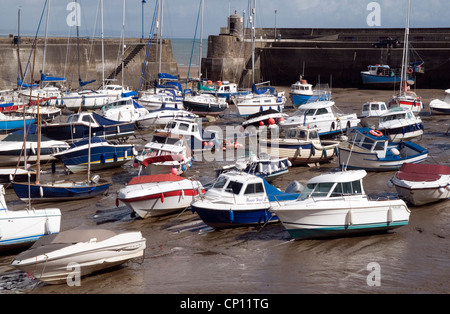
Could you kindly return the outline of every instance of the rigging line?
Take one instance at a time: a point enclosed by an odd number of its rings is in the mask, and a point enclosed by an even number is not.
[[[147,67],[147,63],[150,56],[151,47],[154,37],[154,29],[156,22],[158,3],[156,0],[155,4],[155,8],[153,17],[150,29],[147,46],[145,58],[143,64],[138,90],[138,91],[141,90],[142,85],[144,80],[145,80],[145,76]]]
[[[185,88],[187,88],[189,80],[190,71],[191,67],[192,59],[195,43],[196,36],[197,32],[197,30],[199,22],[200,14],[201,12],[202,0],[200,0],[200,4],[198,13],[196,27],[195,26],[194,38],[193,40],[191,53],[189,65]],[[200,64],[199,66],[201,66]]]

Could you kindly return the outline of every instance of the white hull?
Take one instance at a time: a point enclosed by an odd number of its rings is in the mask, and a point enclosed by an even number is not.
[[[345,196],[341,199],[334,198],[322,201],[307,200],[302,202],[291,202],[292,206],[287,204],[281,208],[272,208],[272,210],[279,218],[289,233],[295,238],[303,238],[329,236],[357,232],[384,230],[392,229],[407,224],[409,220],[410,212],[402,200],[375,201],[371,201],[364,198],[356,197],[353,202],[350,196],[347,200]]]
[[[130,259],[136,258],[142,256],[146,245],[146,240],[142,237],[141,232],[126,232],[102,241],[98,241],[94,238],[87,242],[80,242],[61,248],[56,244],[49,244],[46,254],[38,254],[40,247],[36,248],[36,255],[32,256],[33,248],[25,252],[17,256],[12,262],[12,266],[32,274],[36,278],[44,282],[52,284],[57,284],[67,282],[74,279],[75,270],[80,270],[77,275],[81,277],[92,273],[96,271],[119,265]]]
[[[30,245],[42,236],[54,233],[58,233],[60,229],[61,213],[59,209],[54,208],[50,209],[9,211],[4,209],[0,210],[0,250],[13,248],[17,246]]]
[[[163,182],[158,182],[135,184],[129,185],[119,191],[118,200],[124,203],[142,218],[166,215],[172,213],[179,211],[188,207],[194,199],[194,197],[200,193],[204,193],[204,189],[199,181],[184,180],[172,182],[171,181]]]
[[[395,187],[399,197],[412,204],[415,206],[419,206],[443,200],[450,199],[450,186],[444,187],[440,186],[428,187],[419,187],[419,185],[413,186],[405,186],[404,184],[400,184],[393,180]]]
[[[334,158],[336,154],[338,142],[334,145],[329,145],[322,147],[317,147],[310,149],[297,148],[298,145],[288,148],[272,147],[268,146],[267,151],[269,155],[278,158],[288,158],[290,162],[294,165],[299,165],[309,163],[322,163],[327,162]]]

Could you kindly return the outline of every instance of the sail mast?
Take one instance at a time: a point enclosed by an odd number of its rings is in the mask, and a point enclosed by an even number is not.
[[[407,77],[409,58],[409,35],[410,13],[410,0],[408,0],[407,10],[406,23],[405,30],[404,45],[403,54],[402,65],[401,82],[402,86],[401,90],[401,94],[405,94],[407,90],[407,83],[408,77]]]

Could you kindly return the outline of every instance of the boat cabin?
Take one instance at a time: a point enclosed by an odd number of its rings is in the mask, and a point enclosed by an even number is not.
[[[405,108],[399,107],[394,107],[380,117],[380,123],[383,123],[394,120],[407,120],[414,121],[416,120],[416,116],[414,115],[412,110],[409,110]]]
[[[368,128],[358,128],[354,130],[354,134],[349,136],[349,144],[377,154],[378,158],[382,158],[386,157],[386,153],[388,148],[389,139],[379,131]]]
[[[78,114],[73,114],[68,117],[66,123],[70,124],[81,123],[79,124],[84,124],[88,126],[91,124],[91,127],[98,127],[100,126],[97,122],[93,117],[91,113],[76,113]]]
[[[332,198],[354,196],[360,197],[365,195],[363,187],[362,180],[367,174],[365,170],[354,170],[350,171],[345,171],[341,172],[324,174],[313,178],[308,181],[304,189],[297,200],[301,201],[310,198]]]
[[[361,116],[364,117],[376,117],[381,115],[387,112],[388,110],[385,102],[371,101],[372,102],[367,102],[363,104],[362,108],[362,112]]]
[[[240,204],[260,202],[268,202],[268,201],[263,180],[256,176],[244,172],[234,171],[229,171],[231,172],[222,173],[217,179],[211,188],[204,195],[207,199],[227,201],[236,204]]]
[[[298,127],[288,129],[286,132],[285,138],[290,139],[295,139],[303,141],[320,141],[318,129],[316,128],[310,128],[302,126],[298,126]]]
[[[313,95],[313,91],[312,84],[308,84],[306,80],[301,80],[291,85],[291,88],[290,93],[293,94],[309,95]]]

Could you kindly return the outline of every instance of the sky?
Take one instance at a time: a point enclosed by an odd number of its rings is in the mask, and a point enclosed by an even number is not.
[[[371,27],[405,28],[407,0],[257,0],[256,14],[256,27],[299,28],[368,28],[367,18],[371,14],[378,14],[380,25]],[[67,19],[72,12],[66,8],[76,0],[0,0],[0,35],[18,34],[18,8],[21,12],[20,34],[34,36],[39,28],[38,36],[45,36],[45,29],[47,12],[43,10],[46,3],[50,3],[48,30],[48,35],[61,37],[74,36],[76,31],[74,26],[69,26]],[[145,4],[140,0],[104,0],[103,21],[104,37],[120,37],[124,28],[125,37],[149,37],[151,24],[155,9],[156,0],[145,0]],[[164,0],[163,38],[194,38],[201,0]],[[205,0],[203,31],[203,37],[220,34],[220,27],[226,27],[228,14],[236,12],[248,18],[249,8],[248,0]],[[410,27],[450,27],[448,16],[450,9],[450,0],[411,0],[411,16]],[[77,0],[81,8],[79,34],[85,37],[101,37],[101,20],[98,8],[101,0]],[[379,5],[377,10],[367,5],[374,2]],[[123,27],[123,5],[125,1],[125,23]],[[200,37],[200,25],[197,30],[196,38]],[[145,17],[142,24],[142,13]],[[42,14],[42,21],[39,25]]]

